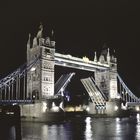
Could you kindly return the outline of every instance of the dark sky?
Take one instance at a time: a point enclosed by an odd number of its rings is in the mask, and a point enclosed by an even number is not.
[[[118,71],[131,90],[140,97],[140,69],[139,65],[140,57],[140,15],[139,4],[135,2],[135,0],[131,3],[126,0],[110,1],[97,0],[93,2],[68,2],[61,1],[57,2],[52,2],[42,1],[38,2],[31,1],[26,3],[13,1],[5,3],[0,4],[0,60],[0,77],[4,77],[8,73],[12,71],[22,64],[26,62],[26,44],[28,37],[28,33],[32,33],[32,38],[37,32],[40,21],[44,26],[46,34],[50,35],[52,29],[54,29],[56,41],[56,51],[61,53],[70,54],[80,57],[87,55],[92,60],[94,56],[94,51],[97,51],[98,55],[99,55],[102,47],[105,42],[111,49],[111,50],[115,49],[118,60]]]

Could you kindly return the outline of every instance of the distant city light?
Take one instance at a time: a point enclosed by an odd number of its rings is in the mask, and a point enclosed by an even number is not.
[[[66,95],[66,98],[69,103],[70,100],[70,96]]]

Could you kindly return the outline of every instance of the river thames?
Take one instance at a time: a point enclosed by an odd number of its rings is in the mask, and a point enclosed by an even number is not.
[[[77,117],[70,118],[66,121],[57,123],[35,123],[27,122],[21,123],[21,132],[22,140],[140,140],[140,116],[138,113],[137,116],[130,117],[126,118],[97,118],[85,117],[75,116]],[[0,139],[3,140],[16,140],[16,135],[15,128],[14,126],[10,126],[8,127],[4,126],[3,128],[1,127]]]

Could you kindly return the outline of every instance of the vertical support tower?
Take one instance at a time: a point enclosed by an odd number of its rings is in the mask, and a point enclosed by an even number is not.
[[[107,51],[103,51],[105,52],[101,54],[99,60],[99,62],[104,64],[108,64],[110,68],[108,69],[110,70],[103,70],[105,71],[97,70],[95,72],[95,80],[100,89],[102,90],[108,99],[109,100],[116,99],[117,97],[117,62],[116,58],[112,55],[111,57],[110,54],[109,48]]]
[[[118,90],[117,86],[118,88],[117,81],[117,59],[112,55],[110,63],[109,78],[110,78],[109,87],[110,91],[109,89],[109,98],[110,100],[115,99],[119,98],[118,97]]]
[[[51,40],[51,38],[49,37],[42,38],[43,27],[44,26],[40,25],[39,30],[37,34],[34,38],[32,44],[31,42],[30,35],[29,37],[27,45],[27,65],[29,65],[35,61],[37,59],[38,59],[37,63],[35,63],[32,67],[27,73],[27,98],[43,100],[50,98],[54,95],[54,68],[55,60],[54,56],[55,52],[55,41]]]
[[[54,95],[54,70],[55,60],[54,56],[55,52],[55,41],[51,41],[49,37],[48,37],[44,40],[44,44],[43,42],[41,42],[43,40],[40,40],[41,43],[40,45],[41,51],[41,63],[40,61],[41,65],[41,88],[42,98],[45,99],[49,97],[55,96]]]

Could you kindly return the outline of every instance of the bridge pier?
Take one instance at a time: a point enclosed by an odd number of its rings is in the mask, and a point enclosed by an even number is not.
[[[90,102],[89,105],[89,109],[88,114],[92,115],[105,114],[106,112],[106,107],[104,106],[96,106],[94,103]]]
[[[20,105],[21,111],[21,120],[24,121],[40,122],[44,122],[59,121],[63,121],[64,119],[64,112],[60,107],[60,103],[61,103],[60,99],[49,99],[47,100],[33,103],[35,104],[28,104]]]
[[[106,112],[107,116],[112,116],[110,117],[117,116],[119,117],[120,116],[121,108],[121,104],[120,100],[116,99],[108,101],[106,103]]]
[[[110,117],[124,117],[129,115],[131,113],[127,110],[123,110],[121,107],[121,101],[119,99],[115,99],[113,100],[107,101],[105,106],[103,107],[98,107],[93,103],[90,102],[88,108],[89,106],[88,113],[88,114],[93,116],[100,117],[105,117],[103,116]],[[137,109],[139,109],[138,106]]]

